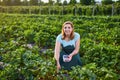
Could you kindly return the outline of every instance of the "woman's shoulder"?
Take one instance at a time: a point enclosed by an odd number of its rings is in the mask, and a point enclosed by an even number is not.
[[[80,38],[80,34],[76,32],[74,32],[74,40],[76,41]]]
[[[75,37],[76,36],[80,36],[80,34],[76,32],[74,32]]]
[[[62,36],[62,34],[59,34],[57,37],[61,38]]]
[[[59,34],[57,37],[57,41],[60,41],[61,43],[62,34]]]

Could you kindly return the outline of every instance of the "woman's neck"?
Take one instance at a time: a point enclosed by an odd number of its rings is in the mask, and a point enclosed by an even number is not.
[[[70,39],[70,36],[66,36],[65,39],[67,41],[71,40]]]
[[[66,35],[66,38],[70,38],[70,35]]]

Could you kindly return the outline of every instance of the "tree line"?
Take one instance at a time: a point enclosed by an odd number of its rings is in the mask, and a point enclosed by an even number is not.
[[[69,5],[65,6],[56,6],[58,5],[54,6],[6,6],[8,7],[4,6],[0,7],[0,13],[12,13],[27,14],[34,14],[49,15],[83,15],[90,16],[103,15],[107,15],[111,16],[116,15],[120,15],[120,4],[118,4],[114,3],[116,4],[106,5],[95,5],[85,6],[77,5],[77,4],[74,6]]]
[[[61,0],[55,0],[57,1],[52,0],[48,0],[48,2],[46,3],[41,0],[0,0],[0,5],[3,6],[33,6],[44,5],[42,6],[49,5],[60,5],[58,6],[65,5],[73,5],[77,4],[86,5],[93,5],[97,3],[95,0],[80,0],[78,3],[77,0],[70,0],[70,2],[69,2],[66,0],[64,0],[62,3]],[[102,0],[101,3],[104,4],[112,4],[116,2],[111,0],[110,0]],[[118,2],[119,4],[120,0],[115,1]]]

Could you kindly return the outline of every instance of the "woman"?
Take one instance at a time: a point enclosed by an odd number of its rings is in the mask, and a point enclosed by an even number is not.
[[[58,72],[61,68],[67,70],[71,70],[71,67],[74,66],[80,65],[80,66],[82,65],[80,59],[79,53],[77,52],[79,52],[80,40],[80,35],[78,33],[74,32],[74,27],[72,22],[68,21],[67,21],[63,24],[62,29],[62,33],[57,36],[55,47],[55,52],[54,56],[56,60],[57,64],[57,70]],[[66,58],[63,57],[65,56]],[[69,56],[66,56],[67,55]]]

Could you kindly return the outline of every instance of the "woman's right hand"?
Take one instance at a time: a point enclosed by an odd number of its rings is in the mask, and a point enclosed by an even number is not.
[[[57,63],[57,72],[60,72],[58,71],[62,68],[61,67],[59,63]]]

